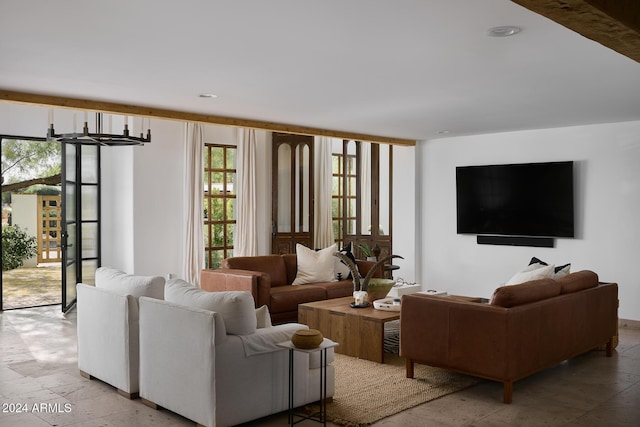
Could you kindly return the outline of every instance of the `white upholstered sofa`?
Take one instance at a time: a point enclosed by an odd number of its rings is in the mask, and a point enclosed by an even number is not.
[[[272,326],[266,306],[256,310],[251,294],[239,291],[221,292],[206,292],[177,278],[166,282],[164,300],[140,297],[140,396],[152,407],[163,407],[207,427],[235,425],[286,410],[288,406],[289,351],[276,347],[277,343],[288,340],[294,332],[308,326],[294,323]],[[295,406],[317,401],[320,397],[319,354],[294,353],[294,368]],[[334,396],[334,371],[332,366],[327,365],[327,397]],[[334,353],[330,349],[327,358],[330,365]]]
[[[159,276],[133,276],[109,267],[99,267],[95,274],[95,286],[79,283],[77,287],[77,320],[78,366],[83,376],[88,378],[95,377],[117,388],[119,393],[128,398],[136,398],[139,391],[139,366],[138,297],[145,296],[163,299],[165,279]]]

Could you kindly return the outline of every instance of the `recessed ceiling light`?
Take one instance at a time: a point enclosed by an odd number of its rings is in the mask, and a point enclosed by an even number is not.
[[[205,98],[217,98],[217,95],[210,93],[202,93],[198,95],[200,96],[198,97]]]
[[[496,26],[487,30],[487,35],[493,37],[506,37],[514,35],[521,31],[521,27],[511,26]]]

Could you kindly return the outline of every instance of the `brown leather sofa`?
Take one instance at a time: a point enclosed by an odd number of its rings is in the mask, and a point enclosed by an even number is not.
[[[400,328],[400,352],[406,359],[406,377],[413,378],[415,363],[430,365],[504,383],[504,403],[512,403],[513,382],[605,344],[606,355],[611,357],[613,339],[617,329],[618,287],[615,283],[599,283],[597,274],[586,270],[571,274],[559,280],[550,279],[536,280],[517,285],[505,286],[496,289],[490,303],[479,303],[447,296],[407,295],[402,298]]]
[[[201,275],[201,288],[208,291],[242,290],[250,292],[254,297],[256,308],[267,304],[273,324],[288,322],[296,322],[298,318],[297,310],[298,304],[353,295],[353,281],[348,280],[300,285],[292,285],[297,273],[297,256],[292,254],[244,257],[234,257],[223,260],[220,270],[202,270]],[[372,261],[356,260],[359,271],[363,277],[376,264]],[[379,273],[373,277],[382,277]]]

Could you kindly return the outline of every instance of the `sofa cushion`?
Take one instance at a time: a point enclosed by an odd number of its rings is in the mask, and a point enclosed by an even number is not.
[[[299,285],[320,282],[329,282],[335,280],[335,259],[334,255],[337,250],[337,245],[334,244],[327,248],[317,251],[308,248],[300,244],[296,244],[297,266],[297,273],[293,285]]]
[[[246,270],[266,273],[269,274],[271,281],[271,286],[283,286],[291,283],[287,280],[287,274],[285,264],[281,255],[265,255],[263,256],[231,257],[222,261],[222,268],[229,269],[233,269]]]
[[[237,335],[242,335],[254,333],[257,326],[256,314],[253,297],[250,293],[242,291],[234,291],[212,292],[203,291],[195,286],[180,279],[171,279],[166,282],[165,289],[165,299],[170,302],[186,306],[218,312],[222,317],[228,334]]]
[[[271,289],[270,298],[270,304],[269,304],[271,313],[276,313],[293,312],[297,311],[299,304],[304,303],[322,300],[326,300],[326,291],[321,287],[313,285],[307,285],[303,286],[286,286],[274,288]]]
[[[267,305],[263,305],[255,310],[256,314],[257,326],[258,329],[271,327],[272,325],[271,319],[268,307]]]
[[[95,273],[95,287],[100,288],[109,289],[123,295],[131,295],[137,298],[141,296],[145,296],[157,299],[164,299],[164,291],[165,279],[160,276],[134,276],[110,267],[99,267]]]
[[[523,283],[530,281],[548,278],[552,278],[554,273],[554,265],[543,265],[538,263],[534,263],[527,266],[521,271],[517,273],[507,281],[506,285],[513,285]]]
[[[316,287],[321,287],[325,289],[326,293],[326,299],[331,299],[345,297],[353,295],[354,286],[352,280],[343,280],[339,281],[329,282],[314,283],[313,286]]]
[[[557,281],[561,286],[561,293],[564,294],[576,292],[586,289],[597,287],[599,283],[598,275],[595,272],[587,270],[576,272],[564,277],[557,280]]]
[[[538,301],[554,297],[560,295],[561,287],[557,280],[549,279],[539,279],[520,284],[503,286],[496,289],[489,304],[507,308]]]

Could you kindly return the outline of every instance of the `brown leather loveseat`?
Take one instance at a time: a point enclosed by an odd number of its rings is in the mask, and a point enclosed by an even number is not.
[[[605,344],[607,356],[611,356],[613,339],[617,329],[618,287],[615,283],[599,283],[597,274],[587,270],[574,273],[560,279],[545,279],[497,288],[489,304],[476,303],[445,296],[405,295],[402,300],[400,325],[401,353],[407,360],[407,377],[412,378],[414,363],[430,365],[504,383],[504,403],[511,403],[513,382]]]
[[[292,285],[297,273],[297,254],[284,254],[282,255],[271,255],[228,258],[222,261],[221,269],[215,270],[201,270],[201,286],[202,290],[213,291],[242,290],[250,292],[254,297],[256,308],[267,304],[273,323],[296,322],[298,318],[298,304],[328,299],[351,296],[353,292],[353,282],[349,280],[298,285]],[[360,273],[364,277],[376,262],[360,260],[355,260]]]

